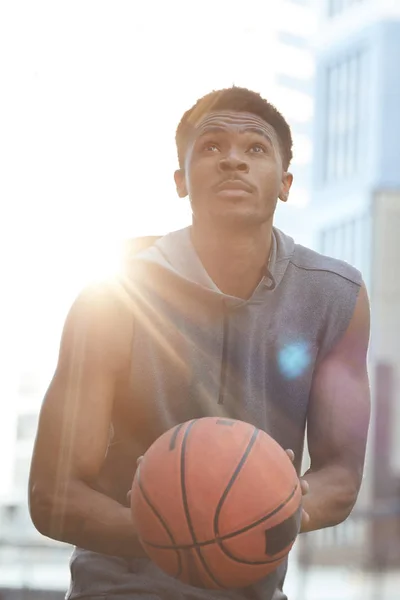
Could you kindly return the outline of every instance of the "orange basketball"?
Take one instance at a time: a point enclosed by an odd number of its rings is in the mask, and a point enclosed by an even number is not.
[[[168,574],[194,586],[217,589],[238,588],[251,585],[275,570],[288,554],[298,534],[301,520],[301,492],[299,480],[293,465],[283,449],[266,433],[247,423],[231,419],[207,417],[183,423],[164,433],[146,452],[137,470],[132,487],[131,506],[139,537],[150,558]]]

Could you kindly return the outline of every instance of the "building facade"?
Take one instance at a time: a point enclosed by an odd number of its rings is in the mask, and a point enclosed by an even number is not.
[[[309,549],[314,546],[314,561],[347,563],[351,559],[373,568],[379,565],[400,564],[399,514],[400,510],[400,346],[396,338],[400,328],[400,70],[400,3],[381,0],[328,0],[319,4],[320,24],[315,42],[316,64],[316,83],[314,141],[313,197],[311,205],[318,234],[317,248],[324,253],[349,262],[361,270],[369,292],[371,307],[371,339],[369,361],[372,396],[372,419],[363,487],[353,517],[337,528],[309,535]]]
[[[34,600],[38,598],[45,598],[49,600],[61,600],[65,595],[69,578],[68,566],[71,549],[68,545],[59,543],[42,536],[36,531],[29,517],[27,498],[27,489],[30,464],[38,420],[39,409],[46,385],[45,373],[33,372],[26,372],[15,374],[9,384],[8,402],[3,404],[0,411],[0,426],[2,430],[1,454],[7,457],[7,466],[10,466],[8,477],[2,483],[0,494],[0,597],[9,600]]]
[[[294,237],[297,242],[312,247],[315,242],[313,234],[312,220],[309,215],[312,188],[313,138],[315,75],[315,61],[313,43],[317,27],[317,17],[312,0],[287,0],[279,3],[283,8],[280,21],[276,32],[274,85],[276,90],[271,99],[290,124],[293,140],[293,158],[290,168],[294,178],[288,204],[278,203],[275,219],[275,225]]]

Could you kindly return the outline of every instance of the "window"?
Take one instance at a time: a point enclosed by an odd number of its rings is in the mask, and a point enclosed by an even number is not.
[[[345,220],[335,225],[321,231],[320,236],[319,250],[322,254],[345,261],[354,266],[361,271],[365,278],[368,276],[369,269],[370,251],[369,230],[370,232],[370,215],[366,213]]]
[[[359,171],[361,157],[362,127],[364,119],[363,91],[366,83],[367,73],[367,52],[362,49],[329,66],[326,71],[326,95],[325,142],[324,181],[342,180],[354,175]]]

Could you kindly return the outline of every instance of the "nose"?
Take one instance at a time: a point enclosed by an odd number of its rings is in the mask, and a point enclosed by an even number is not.
[[[221,157],[219,165],[221,171],[225,172],[234,171],[245,172],[246,174],[249,170],[249,166],[248,162],[237,153],[231,152],[225,156]]]

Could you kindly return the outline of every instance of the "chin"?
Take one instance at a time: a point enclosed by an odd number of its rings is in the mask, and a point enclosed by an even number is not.
[[[271,219],[272,215],[250,213],[246,213],[243,211],[237,211],[225,210],[225,211],[213,214],[210,214],[210,219],[214,224],[219,226],[224,229],[244,229],[258,227]]]

